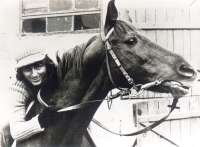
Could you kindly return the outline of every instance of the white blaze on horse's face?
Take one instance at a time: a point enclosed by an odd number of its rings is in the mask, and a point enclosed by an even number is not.
[[[34,63],[36,64],[27,65],[29,66],[22,67],[22,72],[27,80],[35,86],[37,86],[41,85],[42,81],[43,81],[46,74],[46,66],[42,63]]]

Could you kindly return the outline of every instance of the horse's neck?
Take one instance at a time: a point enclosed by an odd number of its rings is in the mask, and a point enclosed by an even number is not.
[[[62,94],[63,96],[58,101],[58,105],[61,106],[65,107],[69,105],[72,105],[83,102],[96,99],[101,99],[105,98],[106,95],[110,89],[111,85],[108,83],[110,83],[107,72],[105,60],[105,49],[104,44],[101,39],[100,35],[96,37],[96,38],[92,43],[88,45],[83,56],[82,65],[82,73],[74,72],[73,68],[69,70],[68,71],[65,76],[64,80],[58,89],[55,96],[53,97],[61,97]],[[67,96],[70,95],[70,97]]]
[[[88,90],[87,88],[87,92],[84,96],[82,100],[82,102],[95,100],[99,100],[104,99],[108,92],[111,88],[112,85],[111,84],[109,78],[107,74],[107,71],[105,63],[103,63],[103,65],[101,69],[99,71],[97,75],[93,80],[89,86]]]
[[[96,99],[103,99],[111,88],[110,81],[109,79],[105,61],[106,59],[106,53],[104,44],[100,36],[98,36],[98,37],[94,42],[94,43],[89,46],[84,57],[86,65],[85,66],[85,71],[82,71],[86,73],[88,78],[91,79],[92,79],[90,84],[88,88],[86,88],[87,93],[85,95],[82,101],[86,101]],[[87,56],[87,55],[91,55],[89,56]]]

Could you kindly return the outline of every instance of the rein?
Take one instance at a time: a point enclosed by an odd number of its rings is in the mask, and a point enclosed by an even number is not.
[[[164,121],[165,121],[175,108],[177,108],[176,105],[178,101],[178,98],[174,98],[172,105],[168,106],[170,107],[171,107],[171,108],[170,112],[166,116],[152,124],[147,127],[145,127],[145,128],[135,132],[131,133],[123,134],[112,131],[102,124],[95,119],[93,117],[92,121],[100,127],[109,132],[116,135],[125,136],[132,136],[141,134],[153,129],[154,128],[160,124]]]
[[[114,28],[112,28],[105,37],[105,33],[101,33],[102,40],[105,42],[106,49],[106,61],[108,73],[111,81],[114,86],[117,87],[114,82],[112,76],[111,71],[110,73],[110,68],[108,60],[108,52],[109,52],[117,65],[125,77],[127,81],[132,87],[132,88],[136,90],[138,92],[134,95],[133,96],[135,97],[139,95],[145,90],[153,86],[161,84],[163,82],[161,79],[157,79],[156,81],[145,84],[144,85],[140,84],[136,85],[133,79],[130,77],[121,64],[119,60],[112,49],[111,46],[108,41],[109,36],[111,35],[114,30]],[[57,112],[65,112],[74,110],[89,106],[92,106],[93,103],[100,102],[107,100],[108,102],[108,108],[109,106],[109,102],[112,102],[112,100],[120,96],[127,95],[125,94],[130,94],[131,88],[121,88],[119,87],[117,88],[121,90],[119,92],[113,95],[111,95],[102,100],[96,100],[85,102],[71,106],[58,110]],[[172,104],[172,105],[167,106],[171,108],[170,112],[167,115],[156,122],[145,128],[140,130],[133,133],[123,134],[114,132],[110,130],[99,122],[93,118],[92,121],[99,126],[104,129],[111,133],[122,136],[131,136],[140,134],[150,130],[157,126],[167,119],[174,109],[178,108],[176,105],[178,101],[178,98],[174,98]],[[46,107],[51,107],[43,101],[40,95],[41,89],[40,89],[37,96],[38,100],[42,105]],[[139,86],[140,88],[140,89],[138,88]]]

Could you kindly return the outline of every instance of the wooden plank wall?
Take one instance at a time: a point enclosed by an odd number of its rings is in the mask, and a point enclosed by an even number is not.
[[[200,51],[200,8],[187,9],[175,8],[160,8],[152,9],[154,8],[142,9],[120,9],[119,16],[121,20],[130,21],[132,22],[132,24],[139,28],[143,34],[153,41],[157,43],[163,47],[176,53],[179,54],[188,60],[192,62],[196,68],[200,69],[200,57],[199,59]],[[168,97],[172,95],[167,94],[163,94],[148,92],[146,92],[139,96],[142,97]],[[200,82],[197,82],[189,95],[200,95],[200,90],[197,89],[200,85]]]
[[[163,9],[155,8],[149,8],[147,9],[120,9],[120,19],[127,21],[131,21],[136,27],[140,28],[142,33],[153,41],[165,48],[179,54],[185,58],[190,61],[200,70],[200,56],[200,8],[183,9],[181,8],[169,8]],[[170,120],[162,123],[158,128],[179,142],[184,146],[188,146],[195,147],[200,146],[197,136],[200,135],[200,117],[194,117],[194,118]],[[156,99],[137,103],[137,109],[136,111],[138,116],[150,116],[158,114],[166,114],[170,111],[167,105],[172,102],[172,96],[169,94],[163,94],[147,91],[139,97],[156,97],[160,99],[154,100]],[[176,110],[172,113],[181,112],[188,112],[193,111],[200,110],[200,92],[199,88],[200,86],[200,82],[197,82],[192,89],[190,93],[180,100],[178,104],[181,108],[180,110]],[[175,146],[174,144],[162,137],[156,134],[151,132],[147,132],[142,134],[138,136],[138,143],[137,147],[149,147],[162,146],[171,147]],[[138,125],[138,129],[144,128],[142,126]],[[137,112],[143,112],[140,114]]]
[[[183,146],[198,147],[200,146],[199,138],[198,137],[200,134],[200,98],[199,96],[196,96],[192,97],[186,97],[179,100],[179,104],[180,108],[173,111],[173,113],[168,117],[170,118],[158,126],[154,129],[152,129],[158,132],[156,132],[148,131],[148,132],[141,134],[137,136],[138,142],[138,146],[136,147],[153,147],[157,146],[168,147],[173,147],[177,146],[173,143],[176,143],[182,147]],[[137,127],[139,131],[143,128],[139,123],[145,124],[149,121],[155,121],[160,119],[165,116],[169,113],[169,109],[167,105],[172,103],[172,99],[168,98],[159,100],[152,100],[144,102],[138,103],[136,109],[138,121]]]

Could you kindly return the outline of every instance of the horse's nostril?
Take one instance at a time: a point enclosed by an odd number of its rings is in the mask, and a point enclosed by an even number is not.
[[[192,77],[193,76],[195,72],[192,67],[185,65],[181,65],[179,69],[180,74],[181,74],[187,77]]]

